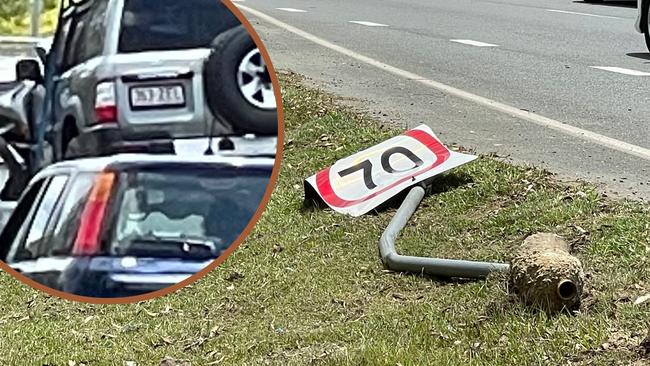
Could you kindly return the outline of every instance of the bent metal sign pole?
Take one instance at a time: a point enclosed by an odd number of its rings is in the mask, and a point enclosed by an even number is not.
[[[446,148],[427,125],[420,126],[346,158],[339,160],[333,165],[308,178],[305,182],[314,189],[322,200],[335,211],[356,217],[365,214],[404,190],[428,179],[474,160],[476,156],[455,152]]]
[[[328,206],[340,213],[356,216],[363,215],[404,190],[409,189],[408,194],[379,240],[379,252],[384,265],[389,269],[402,272],[425,273],[436,276],[472,278],[483,278],[493,271],[509,271],[509,265],[502,263],[482,262],[401,255],[396,251],[395,241],[425,196],[425,190],[420,184],[425,180],[474,160],[476,156],[453,152],[446,148],[428,126],[422,125],[414,129],[344,159],[310,177],[306,181],[305,189],[312,188]]]

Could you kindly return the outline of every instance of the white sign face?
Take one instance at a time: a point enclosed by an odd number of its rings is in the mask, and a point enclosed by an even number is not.
[[[357,217],[370,211],[406,189],[432,177],[467,163],[477,158],[476,156],[459,153],[451,151],[444,146],[428,126],[422,125],[399,136],[390,139],[351,156],[338,161],[332,166],[321,171],[307,179],[307,183],[312,186],[327,205],[337,212]]]

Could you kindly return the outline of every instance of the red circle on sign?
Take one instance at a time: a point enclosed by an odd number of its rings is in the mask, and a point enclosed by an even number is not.
[[[416,173],[402,178],[391,184],[365,197],[354,200],[347,200],[338,196],[334,191],[330,181],[330,168],[325,169],[316,174],[316,185],[323,199],[328,205],[340,208],[352,206],[366,201],[373,198],[382,193],[404,182],[422,174],[444,163],[450,157],[450,151],[432,136],[424,131],[416,129],[406,132],[404,135],[415,139],[424,145],[436,155],[437,159],[432,165],[423,168]]]

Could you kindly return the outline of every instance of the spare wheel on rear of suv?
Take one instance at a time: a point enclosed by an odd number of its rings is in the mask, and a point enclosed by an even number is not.
[[[237,133],[263,135],[277,135],[278,129],[277,105],[270,74],[261,53],[244,26],[238,26],[219,35],[213,42],[212,47],[213,51],[205,64],[205,87],[208,104],[213,114],[222,116],[231,124]]]

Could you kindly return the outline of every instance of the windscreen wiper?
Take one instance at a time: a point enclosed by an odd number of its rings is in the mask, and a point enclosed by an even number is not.
[[[160,237],[153,235],[149,236],[134,238],[130,240],[131,244],[137,243],[138,244],[154,244],[173,245],[180,247],[181,251],[189,255],[193,254],[196,249],[206,249],[214,256],[220,255],[216,241],[205,239],[190,238],[172,237]],[[126,248],[127,251],[131,252],[133,248]],[[144,248],[137,248],[141,251],[144,251]],[[152,249],[151,252],[155,252]]]

